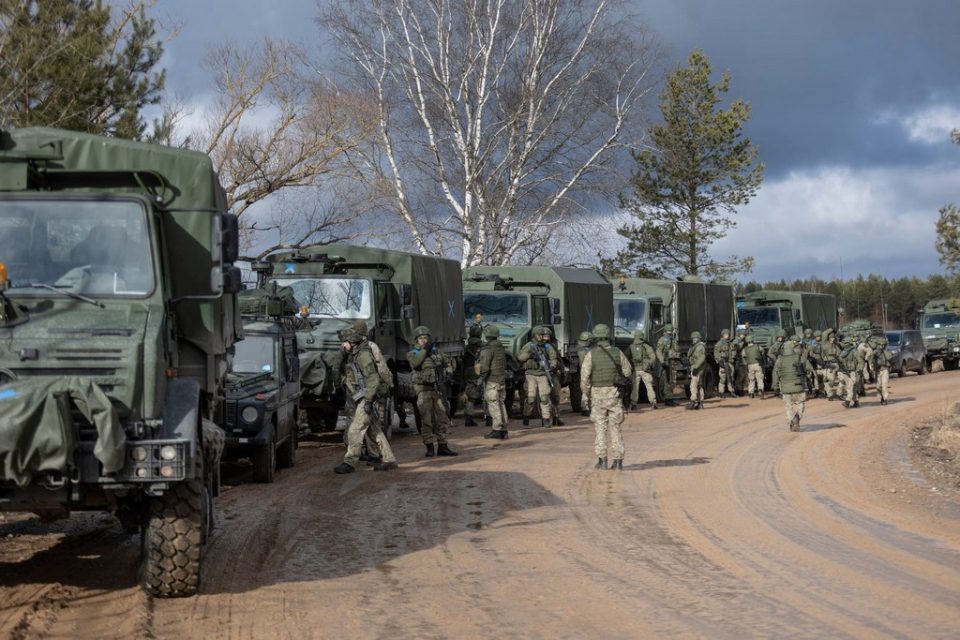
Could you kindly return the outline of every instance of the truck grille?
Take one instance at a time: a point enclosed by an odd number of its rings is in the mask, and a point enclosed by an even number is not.
[[[238,404],[236,400],[227,400],[225,403],[224,427],[232,427],[238,424]]]

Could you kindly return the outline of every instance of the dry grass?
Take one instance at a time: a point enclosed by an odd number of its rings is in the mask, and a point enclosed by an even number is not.
[[[934,447],[945,450],[951,458],[955,460],[960,459],[960,402],[954,402],[943,414],[939,423],[934,425],[930,434],[928,445]]]

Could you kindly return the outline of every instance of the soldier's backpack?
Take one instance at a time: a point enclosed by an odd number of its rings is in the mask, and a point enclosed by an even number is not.
[[[393,375],[383,357],[378,345],[374,341],[369,341],[370,348],[374,359],[381,382],[378,388],[378,394],[382,397],[389,395],[389,390],[394,387]]]

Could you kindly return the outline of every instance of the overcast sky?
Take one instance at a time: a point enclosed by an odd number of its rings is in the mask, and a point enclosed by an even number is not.
[[[933,241],[938,208],[949,201],[960,202],[960,147],[950,144],[949,131],[960,126],[960,43],[960,1],[943,0],[636,0],[631,7],[654,29],[666,52],[668,69],[682,63],[693,48],[703,49],[718,72],[730,72],[732,97],[744,97],[754,112],[745,132],[757,144],[766,167],[765,180],[756,198],[737,214],[738,227],[714,246],[714,255],[753,255],[758,263],[750,278],[762,280],[814,276],[830,279],[842,275],[877,273],[890,277],[940,273]],[[320,34],[313,21],[318,9],[310,0],[163,0],[159,10],[163,19],[183,24],[179,35],[167,45],[168,86],[189,103],[201,104],[209,98],[208,80],[197,65],[208,45],[232,38],[252,42],[263,36],[283,37],[320,48]]]

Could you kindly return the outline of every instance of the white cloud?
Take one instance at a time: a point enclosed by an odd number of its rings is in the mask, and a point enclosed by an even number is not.
[[[882,116],[880,121],[892,119],[896,120],[906,132],[910,141],[930,145],[950,143],[950,132],[955,128],[960,128],[960,109],[950,105],[933,105],[909,114],[902,114],[898,116]]]

